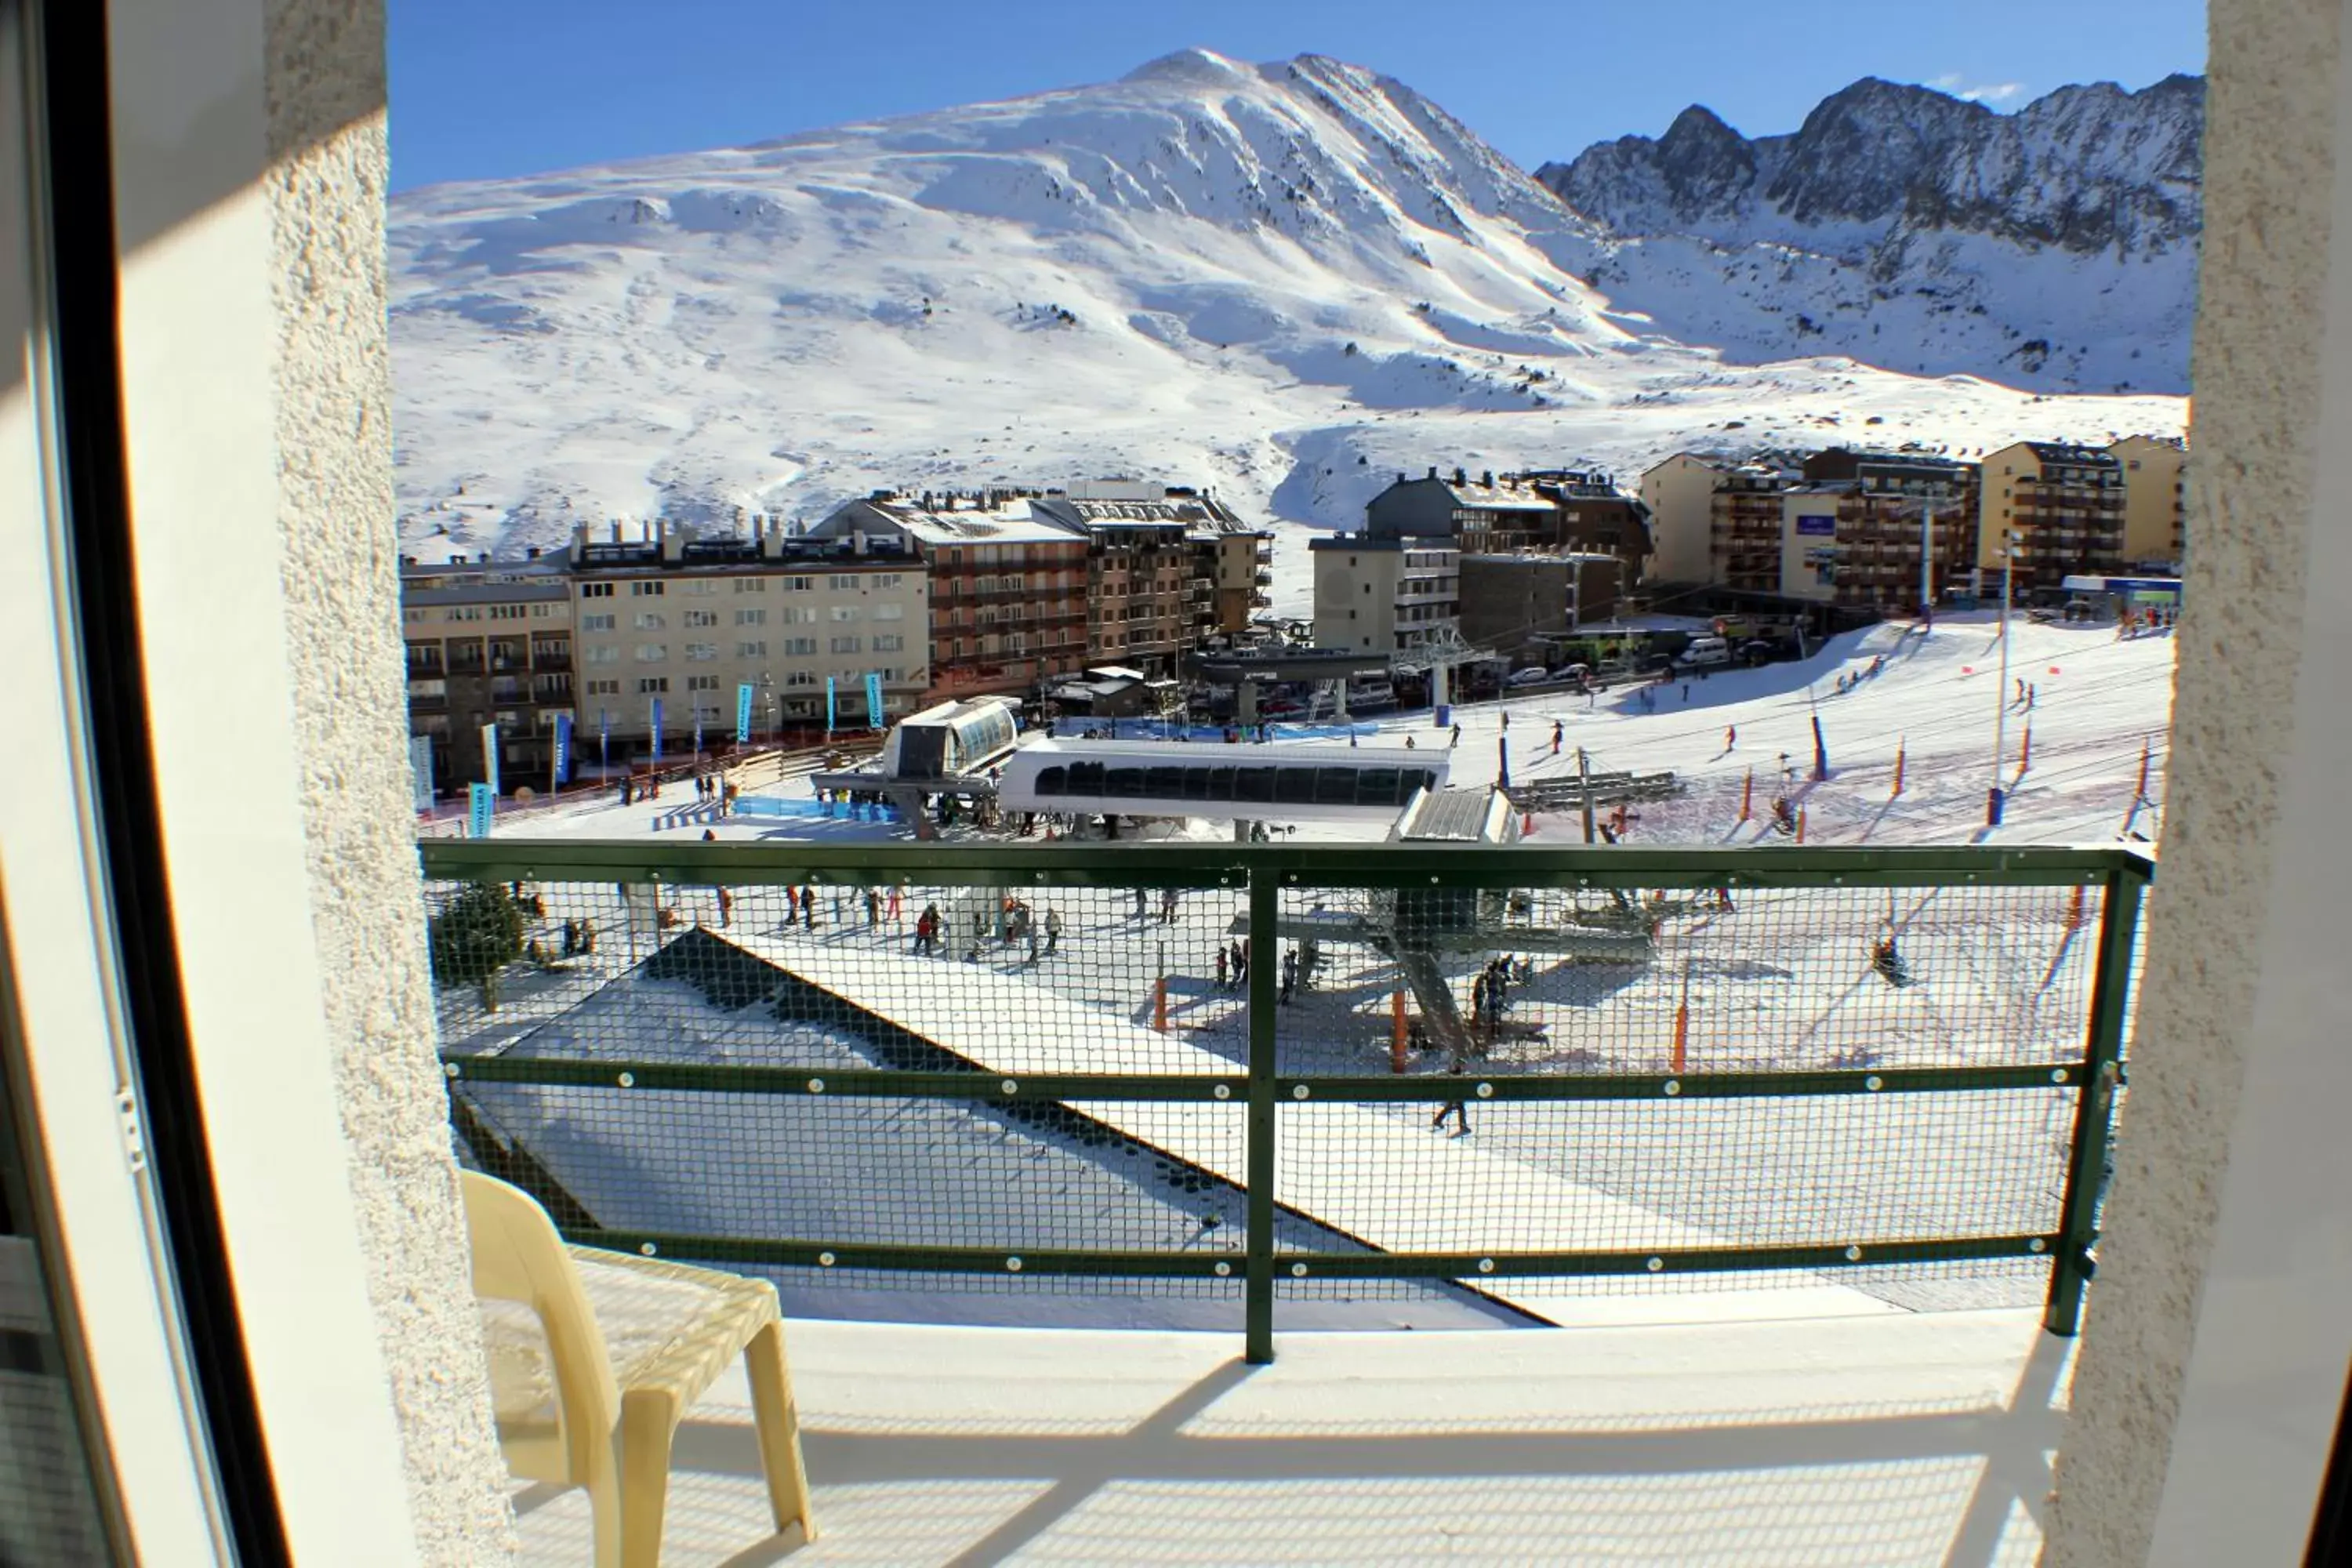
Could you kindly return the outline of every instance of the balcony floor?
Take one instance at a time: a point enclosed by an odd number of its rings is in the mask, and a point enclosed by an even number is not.
[[[2007,1310],[1519,1332],[1295,1334],[1280,1337],[1274,1366],[1243,1365],[1238,1335],[946,1327],[794,1321],[789,1342],[821,1536],[813,1545],[772,1531],[740,1374],[721,1380],[678,1433],[664,1562],[671,1567],[836,1564],[1528,1563],[1805,1564],[2032,1563],[2071,1344],[2042,1334],[2034,1313]],[[514,1494],[527,1565],[589,1563],[585,1494],[526,1485]]]

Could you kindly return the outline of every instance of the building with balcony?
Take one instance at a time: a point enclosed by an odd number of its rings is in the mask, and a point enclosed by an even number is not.
[[[1036,515],[1027,499],[1003,496],[906,497],[881,493],[845,504],[806,530],[807,537],[835,541],[884,541],[918,563],[929,580],[929,700],[1034,692],[1043,680],[1081,669],[1089,662],[1089,544],[1086,536],[1050,518]]]
[[[2063,443],[2025,441],[1984,455],[1980,466],[1977,574],[1980,591],[1998,594],[2004,568],[2002,542],[2011,540],[2014,570],[2012,588],[2018,599],[2061,596],[2064,576],[2118,574],[2125,560],[2126,471],[2117,458],[2106,449]]]
[[[1709,578],[1714,584],[1745,593],[1776,595],[1783,591],[1784,491],[1801,482],[1801,473],[1793,467],[1753,460],[1722,474],[1711,498],[1709,526]]]
[[[576,531],[566,563],[579,652],[577,748],[583,760],[639,761],[653,755],[657,711],[662,756],[692,754],[698,735],[705,751],[736,736],[740,688],[752,687],[754,731],[877,728],[919,705],[930,681],[927,636],[931,601],[923,562],[895,535],[802,536],[761,519],[751,534],[706,538],[688,524],[657,521],[634,530],[613,524],[602,539],[585,525]],[[868,675],[881,678],[883,712],[868,712]]]
[[[1810,480],[1781,493],[1783,521],[1780,593],[1871,616],[1908,616],[1954,584],[1969,584],[1976,557],[1974,468],[1970,465],[1919,454],[1860,452],[1835,448],[1809,457],[1802,467]]]
[[[1402,476],[1366,504],[1366,531],[1376,538],[1450,539],[1460,551],[1475,553],[1511,553],[1524,551],[1602,552],[1618,556],[1626,585],[1637,584],[1653,549],[1647,505],[1617,490],[1612,476],[1598,468],[1556,468],[1502,474],[1486,471],[1474,478],[1458,467],[1446,480],[1433,466],[1422,479]]]
[[[1461,551],[1429,540],[1360,534],[1339,534],[1312,538],[1308,546],[1314,572],[1314,635],[1318,647],[1379,654],[1401,652],[1434,640],[1445,642],[1460,633]]]
[[[402,618],[411,736],[430,737],[436,792],[455,793],[489,777],[488,747],[497,745],[500,788],[548,787],[557,718],[575,710],[572,605],[561,557],[535,557],[497,564],[485,558],[429,563],[402,562]]]

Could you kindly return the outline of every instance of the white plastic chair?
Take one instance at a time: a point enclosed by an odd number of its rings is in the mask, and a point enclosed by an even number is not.
[[[479,1173],[461,1172],[477,1298],[480,1298],[499,1435],[509,1468],[523,1479],[587,1489],[593,1509],[595,1568],[658,1568],[673,1436],[684,1414],[739,1352],[744,1356],[772,1518],[779,1531],[798,1521],[805,1540],[815,1539],[775,1290],[764,1280],[564,1244],[546,1211],[520,1189]]]

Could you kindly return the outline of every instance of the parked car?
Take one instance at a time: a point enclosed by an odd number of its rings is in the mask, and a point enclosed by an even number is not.
[[[1738,650],[1740,659],[1753,667],[1786,658],[1790,651],[1787,645],[1767,639],[1758,638],[1742,643]]]
[[[1539,667],[1530,667],[1512,673],[1507,679],[1507,685],[1515,688],[1528,687],[1549,683],[1558,679],[1553,672]]]

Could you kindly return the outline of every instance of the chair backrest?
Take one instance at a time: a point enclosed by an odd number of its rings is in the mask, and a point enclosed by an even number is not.
[[[484,1173],[460,1172],[471,1250],[472,1285],[478,1298],[522,1304],[537,1316],[548,1342],[560,1421],[564,1475],[540,1474],[538,1466],[516,1468],[532,1479],[584,1485],[600,1467],[596,1445],[608,1456],[619,1414],[620,1397],[605,1342],[573,1264],[548,1213],[523,1190]]]

